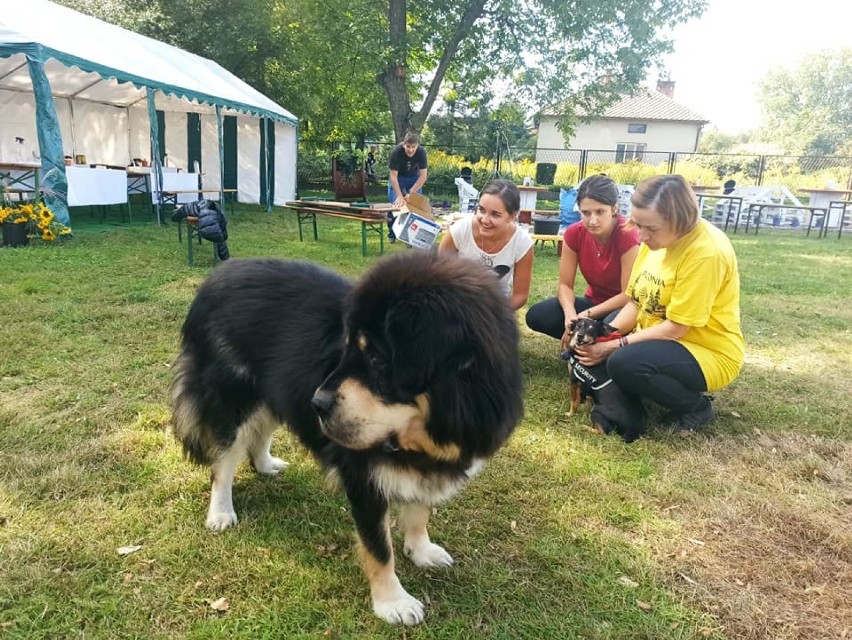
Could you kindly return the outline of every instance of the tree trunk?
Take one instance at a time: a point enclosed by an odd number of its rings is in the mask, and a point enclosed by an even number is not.
[[[411,116],[412,112],[406,86],[406,71],[407,50],[406,27],[407,11],[406,0],[390,0],[388,6],[389,40],[391,55],[387,67],[379,76],[379,83],[383,86],[388,97],[396,141],[401,142],[404,135],[411,125]]]
[[[406,67],[407,55],[406,24],[407,15],[406,0],[389,0],[388,16],[389,26],[389,40],[391,55],[387,68],[379,75],[378,80],[388,97],[396,141],[400,143],[404,135],[410,129],[420,131],[430,113],[449,65],[457,54],[460,42],[468,35],[476,19],[481,16],[487,0],[471,0],[457,28],[445,45],[441,58],[421,109],[417,114],[412,111],[407,89],[407,71]]]

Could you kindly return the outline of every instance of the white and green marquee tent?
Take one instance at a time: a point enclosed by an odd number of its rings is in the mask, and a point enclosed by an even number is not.
[[[278,205],[295,197],[298,121],[295,116],[212,61],[45,0],[4,1],[0,13],[0,163],[17,161],[22,137],[41,160],[45,197],[60,219],[68,223],[64,156],[84,154],[89,162],[126,167],[134,157],[151,159],[152,170],[160,172],[162,160],[167,153],[171,163],[189,170],[198,162],[204,175],[204,189],[236,188],[239,202]]]

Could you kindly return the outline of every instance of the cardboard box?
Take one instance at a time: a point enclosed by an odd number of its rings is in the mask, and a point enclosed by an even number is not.
[[[407,206],[408,211],[412,212],[420,216],[431,220],[434,219],[432,213],[430,200],[417,192],[409,194],[406,198]]]
[[[440,224],[416,213],[402,210],[397,216],[393,226],[394,233],[399,240],[415,248],[428,250],[432,248],[441,229]]]

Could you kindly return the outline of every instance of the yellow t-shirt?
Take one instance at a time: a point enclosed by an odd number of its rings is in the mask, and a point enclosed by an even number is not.
[[[638,306],[638,329],[644,329],[668,319],[691,328],[680,341],[697,360],[703,373],[709,390],[716,390],[729,384],[737,375],[743,363],[745,346],[740,323],[740,285],[736,255],[727,236],[707,221],[701,220],[695,229],[668,247],[652,251],[642,244],[632,270],[626,292]]]

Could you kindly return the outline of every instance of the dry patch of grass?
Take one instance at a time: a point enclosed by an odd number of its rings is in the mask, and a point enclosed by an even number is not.
[[[660,492],[671,502],[663,507],[680,526],[683,534],[667,542],[659,539],[657,560],[667,574],[671,586],[717,619],[728,637],[746,639],[840,638],[852,635],[852,610],[849,606],[852,565],[852,444],[793,434],[759,434],[741,439],[710,440],[682,452],[665,466]],[[694,487],[695,483],[706,484],[709,490],[701,493],[684,487]]]

